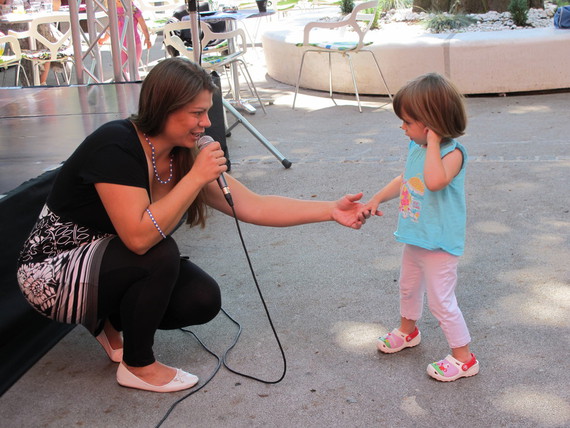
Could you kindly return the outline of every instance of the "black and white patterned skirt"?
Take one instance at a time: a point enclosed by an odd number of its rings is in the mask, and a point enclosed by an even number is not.
[[[54,213],[45,205],[33,229],[20,254],[17,273],[19,285],[26,299],[37,311],[49,318],[66,324],[82,324],[93,333],[97,328],[97,298],[99,271],[103,254],[108,243],[115,235],[98,232],[63,219]]]

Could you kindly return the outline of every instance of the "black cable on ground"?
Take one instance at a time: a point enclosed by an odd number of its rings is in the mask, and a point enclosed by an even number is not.
[[[207,380],[201,385],[176,401],[174,402],[156,426],[157,428],[161,426],[166,420],[177,405],[192,395],[205,387],[214,377],[218,372],[222,365],[222,361],[220,357],[208,348],[197,336],[194,332],[181,328],[180,330],[195,337],[205,350],[216,358],[218,362],[217,366],[213,372]]]
[[[220,357],[208,348],[198,337],[195,333],[190,330],[182,328],[180,330],[193,336],[202,346],[205,350],[216,358],[218,362],[217,366],[214,371],[206,381],[201,385],[176,401],[171,406],[156,426],[158,428],[164,423],[177,405],[205,387],[214,377],[219,371],[222,365],[231,372],[240,376],[267,384],[276,384],[282,381],[286,374],[287,364],[285,353],[277,333],[265,302],[245,244],[239,223],[232,202],[230,204],[240,239],[248,264],[252,276],[263,306],[272,331],[278,345],[283,361],[283,371],[280,377],[276,381],[264,380],[254,376],[242,373],[229,367],[226,360],[229,353],[236,345],[241,335],[242,329],[241,325],[222,308],[221,311],[238,327],[238,331],[233,342],[230,346],[224,353],[222,357]]]

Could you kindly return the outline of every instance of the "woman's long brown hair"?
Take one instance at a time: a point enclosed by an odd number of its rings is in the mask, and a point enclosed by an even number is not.
[[[213,93],[219,90],[208,72],[198,65],[186,59],[177,57],[163,60],[151,70],[143,82],[140,95],[138,113],[130,117],[132,121],[142,133],[151,136],[159,135],[164,129],[168,116],[173,112],[192,102],[198,94],[205,90]],[[197,151],[182,147],[178,147],[173,150],[175,171],[174,178],[175,182],[180,181],[192,167]],[[199,224],[202,228],[205,224],[206,212],[205,197],[203,189],[188,209],[187,223],[192,225]]]

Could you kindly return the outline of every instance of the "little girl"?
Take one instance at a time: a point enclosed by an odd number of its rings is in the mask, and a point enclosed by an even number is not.
[[[366,205],[371,214],[382,215],[378,208],[379,204],[400,196],[398,225],[395,235],[397,241],[404,243],[400,280],[400,326],[377,340],[377,348],[384,353],[394,353],[420,344],[421,334],[416,324],[422,314],[424,295],[426,291],[430,310],[438,320],[451,349],[451,354],[441,360],[428,365],[427,374],[440,381],[452,381],[477,374],[479,370],[479,362],[469,349],[471,338],[463,316],[458,306],[454,291],[457,283],[458,256],[462,255],[464,249],[466,214],[464,185],[467,154],[463,146],[453,139],[464,134],[467,120],[462,95],[452,83],[441,75],[431,73],[420,76],[397,91],[393,101],[394,112],[403,122],[401,127],[410,141],[408,155],[404,172],[375,194]]]

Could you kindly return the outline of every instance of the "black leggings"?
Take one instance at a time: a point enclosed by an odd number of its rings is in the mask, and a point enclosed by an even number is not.
[[[188,260],[181,258],[177,245],[172,238],[168,237],[152,248],[145,255],[138,255],[127,249],[119,238],[112,239],[108,245],[102,260],[99,280],[98,319],[108,319],[116,329],[123,332],[124,344],[123,359],[127,365],[138,367],[149,365],[155,361],[153,351],[154,335],[157,329],[173,329],[206,323],[217,315],[221,307],[220,289],[216,281],[200,268]]]

